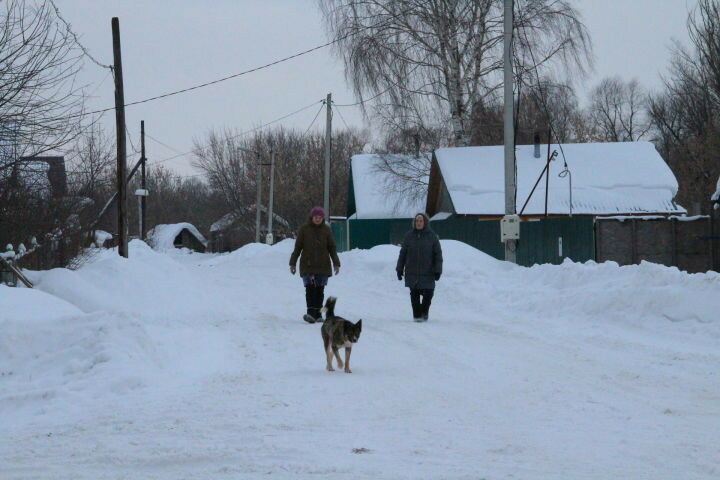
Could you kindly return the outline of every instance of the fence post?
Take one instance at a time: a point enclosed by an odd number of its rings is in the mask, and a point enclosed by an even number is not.
[[[672,244],[672,265],[678,268],[678,255],[677,234],[677,218],[671,218]]]
[[[638,264],[637,255],[637,246],[636,219],[631,219],[631,264]]]

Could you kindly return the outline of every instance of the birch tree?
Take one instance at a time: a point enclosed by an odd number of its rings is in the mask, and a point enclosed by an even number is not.
[[[468,124],[474,110],[491,101],[498,90],[502,88],[503,4],[502,0],[318,0],[331,38],[337,40],[336,51],[344,63],[346,77],[359,100],[373,100],[374,111],[386,120],[391,119],[397,127],[405,130],[431,128],[438,125],[449,125],[448,144],[456,146],[468,145],[469,141]],[[567,69],[582,70],[588,65],[590,50],[589,36],[575,9],[565,0],[517,0],[514,45],[515,55],[524,74],[539,67],[563,66]]]

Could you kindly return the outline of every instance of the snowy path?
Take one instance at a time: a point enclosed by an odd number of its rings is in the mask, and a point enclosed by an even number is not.
[[[332,279],[327,291],[339,297],[337,311],[351,319],[363,318],[363,334],[352,356],[353,375],[325,371],[319,327],[300,321],[304,300],[300,280],[287,272],[288,242],[271,248],[254,244],[227,256],[158,254],[135,244],[129,263],[108,255],[74,272],[58,270],[33,276],[43,292],[19,292],[0,288],[0,300],[10,305],[0,316],[0,454],[0,479],[188,478],[405,478],[500,479],[717,478],[720,474],[720,324],[720,275],[690,275],[655,265],[628,267],[568,264],[527,269],[508,266],[456,242],[443,242],[446,266],[427,325],[410,322],[407,292],[392,274],[397,248],[388,246],[342,254],[342,275]]]

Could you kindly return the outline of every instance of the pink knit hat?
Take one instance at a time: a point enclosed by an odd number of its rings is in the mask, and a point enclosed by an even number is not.
[[[320,216],[324,218],[325,218],[325,213],[324,209],[320,206],[314,206],[311,210],[310,215],[311,217]]]

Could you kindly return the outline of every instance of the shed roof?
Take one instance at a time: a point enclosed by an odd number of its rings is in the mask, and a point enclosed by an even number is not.
[[[210,228],[210,232],[222,231],[234,225],[235,223],[244,219],[250,219],[249,215],[252,214],[252,224],[254,229],[255,215],[256,215],[255,204],[252,204],[237,211],[228,213],[212,224]],[[273,222],[276,222],[285,227],[290,228],[289,222],[278,214],[273,212]],[[259,210],[267,215],[267,206],[261,205]],[[266,223],[262,223],[263,228]]]
[[[148,234],[148,242],[155,250],[169,250],[175,248],[174,242],[177,236],[185,229],[194,236],[205,246],[207,246],[207,242],[203,235],[199,232],[195,226],[186,222],[172,224],[161,224],[154,227]]]
[[[569,214],[572,205],[572,213],[598,215],[661,213],[685,214],[686,210],[673,202],[678,189],[678,183],[673,173],[650,142],[618,142],[614,143],[580,143],[574,144],[550,145],[550,152],[558,150],[558,157],[549,164],[548,214]],[[476,215],[503,215],[505,211],[504,172],[504,146],[482,147],[441,148],[435,151],[438,166],[456,213]],[[520,212],[534,185],[544,168],[547,156],[547,145],[540,145],[541,158],[534,158],[534,145],[516,146],[517,172],[517,187],[516,210]],[[545,214],[545,179],[538,185],[524,212],[525,215]],[[570,175],[563,178],[558,176],[564,169],[564,158],[571,173],[572,185],[572,204],[570,187]]]
[[[381,165],[386,162],[391,163],[395,168],[404,169],[412,176],[417,176],[417,172],[426,170],[430,162],[430,153],[422,153],[419,158],[413,155],[393,154],[360,154],[351,156],[351,193],[354,203],[354,212],[350,211],[348,213],[358,219],[375,219],[412,218],[416,213],[424,211],[426,198],[428,175],[421,175],[413,186],[408,180],[403,184],[401,179],[399,184],[395,183],[398,177],[381,169]],[[415,191],[415,195],[408,195],[407,191],[403,191],[406,186]]]

